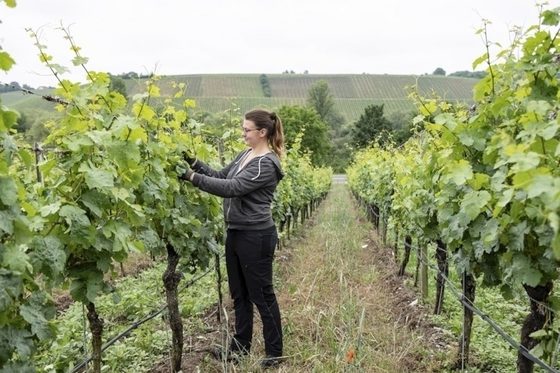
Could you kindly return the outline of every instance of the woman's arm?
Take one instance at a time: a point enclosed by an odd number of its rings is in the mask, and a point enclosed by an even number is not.
[[[192,183],[200,189],[214,195],[227,198],[243,196],[268,184],[276,179],[276,167],[272,161],[265,157],[253,160],[240,172],[231,179],[224,179],[198,174],[193,174],[191,178]]]

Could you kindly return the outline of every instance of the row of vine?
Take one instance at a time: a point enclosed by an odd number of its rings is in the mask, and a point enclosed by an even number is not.
[[[96,298],[102,293],[115,291],[106,280],[106,274],[113,271],[115,263],[122,263],[130,253],[140,251],[167,256],[168,265],[162,276],[168,304],[169,320],[172,331],[172,369],[180,371],[183,337],[176,290],[181,279],[178,265],[192,272],[208,267],[219,252],[223,234],[220,199],[199,191],[189,183],[181,182],[178,177],[183,171],[182,153],[188,151],[217,166],[219,155],[231,156],[241,145],[238,139],[227,143],[220,153],[207,140],[205,126],[190,119],[190,110],[196,103],[184,97],[184,84],[173,84],[174,97],[161,96],[156,75],[147,80],[145,92],[134,96],[130,101],[119,93],[110,90],[110,76],[105,73],[89,71],[86,66],[87,61],[67,30],[62,29],[74,55],[72,63],[84,70],[88,83],[82,84],[62,79],[66,69],[55,62],[33,32],[40,58],[58,81],[56,110],[61,113],[61,118],[48,123],[50,134],[43,146],[49,150],[35,154],[12,133],[18,113],[2,108],[0,126],[0,346],[0,368],[9,371],[33,371],[33,355],[37,342],[48,340],[56,334],[51,322],[56,315],[51,292],[56,288],[68,288],[73,299],[85,304],[92,338],[94,372],[101,372],[103,321],[96,308]],[[275,218],[284,221],[325,194],[330,184],[330,170],[312,168],[308,157],[300,155],[298,149],[292,149],[285,160],[287,177],[282,183],[274,207]],[[221,138],[226,141],[234,138],[230,132]]]
[[[523,33],[518,30],[511,46],[500,51],[494,59],[490,54],[490,43],[486,34],[486,25],[479,31],[486,43],[487,51],[473,63],[473,68],[486,62],[488,75],[474,87],[474,107],[451,104],[436,98],[426,99],[413,94],[420,113],[414,121],[421,130],[403,146],[382,148],[376,145],[359,153],[348,171],[349,182],[354,193],[369,205],[409,243],[412,236],[418,236],[423,247],[428,241],[435,244],[439,270],[437,304],[441,305],[443,294],[442,276],[446,275],[449,261],[454,263],[463,284],[464,298],[474,303],[477,278],[486,286],[499,286],[506,299],[523,287],[530,301],[530,313],[522,325],[520,345],[551,363],[559,333],[553,319],[560,306],[552,292],[554,281],[558,279],[560,258],[560,99],[560,43],[559,35],[560,7],[552,10],[541,10],[540,22]],[[464,307],[465,335],[461,336],[459,350],[468,352],[472,311]],[[519,372],[532,372],[533,362],[520,349],[517,364]],[[427,252],[420,252],[421,259],[426,261],[429,256]]]

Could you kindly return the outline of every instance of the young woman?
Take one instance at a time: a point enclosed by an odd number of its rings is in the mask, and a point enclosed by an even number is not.
[[[236,157],[234,161],[218,172],[199,160],[186,157],[191,166],[182,177],[200,189],[207,192],[225,198],[223,203],[225,222],[227,226],[226,251],[226,262],[230,292],[234,302],[235,318],[235,333],[228,350],[228,356],[247,354],[251,347],[253,327],[253,305],[257,306],[263,325],[266,357],[261,364],[265,367],[279,365],[283,350],[280,311],[273,288],[272,277],[272,264],[276,245],[278,240],[276,227],[271,214],[271,204],[276,187],[283,176],[279,158],[283,150],[283,130],[280,118],[274,112],[258,109],[245,113],[242,127],[244,140],[249,147]]]

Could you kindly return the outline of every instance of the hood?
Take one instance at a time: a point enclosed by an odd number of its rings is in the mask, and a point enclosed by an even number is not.
[[[275,166],[276,171],[278,178],[279,182],[284,177],[284,173],[282,170],[281,163],[279,157],[273,152],[271,152],[266,154],[262,157],[265,157],[271,160]]]

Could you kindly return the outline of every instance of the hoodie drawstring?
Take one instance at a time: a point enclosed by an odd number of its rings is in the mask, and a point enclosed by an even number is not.
[[[264,157],[265,156],[261,156],[259,159],[258,166],[258,174],[254,177],[250,179],[253,180],[253,181],[257,179],[260,175],[261,171],[261,162]]]

